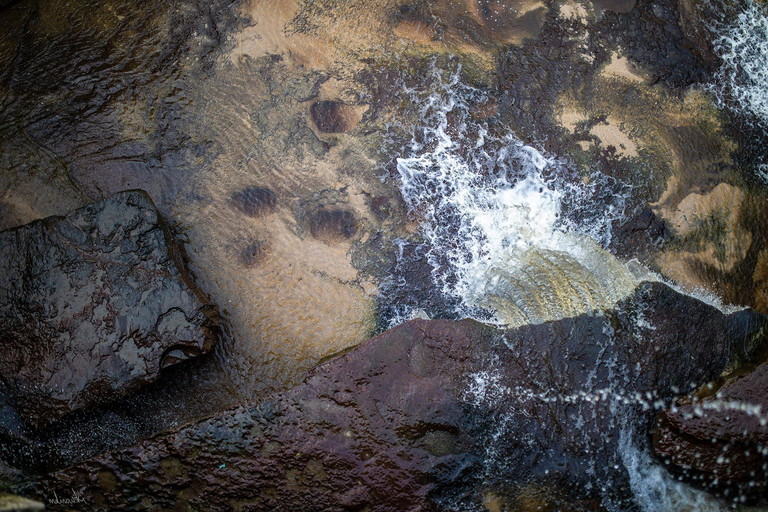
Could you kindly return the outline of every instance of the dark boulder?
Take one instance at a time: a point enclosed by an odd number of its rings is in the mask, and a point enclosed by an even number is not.
[[[69,412],[113,400],[155,380],[162,367],[209,350],[213,345],[217,318],[215,310],[195,285],[185,269],[182,250],[176,243],[148,195],[142,191],[127,191],[74,211],[64,217],[51,217],[0,233],[0,379],[6,392],[2,401],[13,405],[26,423],[37,427],[56,420]]]
[[[654,434],[654,451],[682,476],[726,496],[743,496],[750,500],[768,499],[768,363],[764,363],[751,372],[738,371],[701,389],[698,394],[680,399],[676,405],[660,414]]]
[[[671,399],[677,390],[708,380],[723,371],[731,351],[746,357],[754,352],[767,320],[753,313],[726,316],[714,308],[657,283],[646,283],[613,311],[502,332],[472,321],[416,320],[403,324],[316,368],[302,385],[255,405],[239,407],[194,424],[54,473],[22,491],[42,498],[64,488],[88,500],[79,510],[285,510],[324,511],[483,510],[483,503],[510,510],[572,510],[633,509],[622,452],[627,436],[651,427],[654,417],[653,402]]]

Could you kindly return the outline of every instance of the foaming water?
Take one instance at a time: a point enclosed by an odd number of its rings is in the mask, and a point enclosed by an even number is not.
[[[742,11],[732,21],[723,23],[715,27],[718,36],[714,41],[714,48],[723,61],[723,65],[716,75],[716,80],[720,86],[715,91],[721,105],[728,104],[744,110],[768,123],[768,15],[765,6],[749,0]]]
[[[514,133],[472,119],[471,104],[482,100],[482,93],[461,83],[455,75],[449,76],[437,92],[409,91],[421,109],[422,129],[415,134],[407,153],[397,160],[401,194],[413,215],[420,221],[435,286],[456,305],[456,316],[473,318],[488,323],[512,327],[533,324],[607,310],[631,293],[640,281],[663,280],[636,262],[623,263],[603,248],[610,243],[610,225],[623,214],[623,197],[617,194],[611,203],[597,200],[596,188],[607,186],[602,175],[583,180],[570,171],[567,164],[523,143]],[[609,388],[584,388],[566,395],[550,390],[503,386],[498,369],[490,368],[471,377],[466,396],[469,403],[490,405],[509,398],[523,407],[575,408],[574,422],[594,421],[596,410],[611,411],[604,421],[609,429],[620,428],[621,438],[615,449],[594,440],[586,427],[574,438],[587,449],[603,450],[612,470],[598,467],[600,458],[592,458],[582,470],[591,475],[588,485],[600,488],[607,510],[626,511],[627,503],[613,494],[625,473],[635,507],[647,511],[731,511],[731,504],[679,482],[649,456],[646,436],[630,432],[632,411],[660,412],[670,404],[655,392],[638,393],[622,384],[624,371],[612,360],[605,362],[618,372]],[[498,418],[496,437],[519,431],[520,418],[513,416]],[[677,289],[728,313],[734,311],[706,292]],[[638,313],[636,328],[646,333],[655,329]],[[486,459],[490,465],[500,463],[492,445]],[[420,310],[405,312],[395,321],[425,314]]]
[[[472,317],[486,322],[514,326],[543,322],[608,308],[633,290],[638,281],[629,269],[600,246],[610,234],[605,227],[621,209],[619,204],[611,205],[598,221],[577,225],[564,217],[564,204],[586,198],[592,189],[571,177],[564,164],[523,143],[511,131],[493,135],[485,124],[472,120],[469,100],[481,93],[461,84],[455,76],[446,81],[442,90],[421,99],[424,131],[415,135],[408,155],[398,159],[401,192],[410,210],[422,219],[423,234],[430,245],[429,257],[435,283],[444,294],[459,301],[459,316]]]
[[[638,510],[645,512],[765,512],[768,508],[744,506],[740,497],[729,500],[717,497],[691,486],[675,477],[651,456],[645,434],[637,429],[636,409],[657,414],[669,407],[669,402],[655,391],[638,392],[626,389],[617,378],[610,386],[579,390],[567,394],[521,386],[505,386],[501,369],[492,367],[471,375],[464,396],[468,403],[495,408],[508,399],[520,405],[521,410],[546,410],[551,412],[568,409],[570,419],[581,428],[569,433],[569,442],[577,444],[585,454],[594,453],[584,470],[591,477],[585,487],[598,489],[603,498],[602,505],[611,512]],[[708,404],[702,403],[702,408],[739,411],[760,419],[762,424],[767,418],[760,407],[722,401],[716,401]],[[498,418],[493,439],[519,435],[521,420],[517,412]],[[610,417],[604,417],[602,425],[607,440],[594,441],[586,424],[597,421],[600,411],[610,411]],[[615,496],[615,487],[625,483],[620,474],[625,474],[631,494],[631,504]],[[490,469],[503,462],[492,444],[485,457]],[[618,441],[615,446],[609,441],[613,428],[619,431]],[[530,420],[539,414],[521,413]],[[607,461],[609,470],[600,469]],[[654,329],[649,324],[644,329]]]
[[[628,472],[630,485],[637,504],[644,512],[720,512],[730,509],[729,504],[725,501],[710,496],[674,479],[665,469],[653,461],[650,455],[639,448],[633,440],[637,438],[637,433],[632,432],[628,429],[621,430],[619,451],[623,463]]]
[[[722,65],[714,77],[714,83],[708,86],[721,108],[728,108],[737,113],[753,128],[763,132],[768,126],[768,7],[755,0],[746,0],[735,3],[740,12],[733,13],[730,5],[714,9],[715,15],[712,20],[710,28],[713,33],[713,46],[715,51],[722,60]],[[764,182],[768,183],[768,155],[762,147],[758,147],[752,161],[752,173]]]

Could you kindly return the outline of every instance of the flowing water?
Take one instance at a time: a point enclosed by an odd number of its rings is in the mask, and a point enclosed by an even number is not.
[[[418,116],[425,121],[408,154],[397,160],[401,194],[409,208],[423,218],[422,230],[430,248],[427,257],[433,268],[434,283],[442,293],[458,300],[457,317],[472,317],[495,324],[514,327],[608,309],[631,292],[639,281],[628,268],[613,257],[600,245],[609,241],[611,224],[623,211],[622,196],[614,196],[614,204],[601,205],[602,216],[591,223],[574,223],[566,216],[565,203],[578,204],[585,210],[598,205],[589,203],[596,183],[603,184],[600,176],[592,176],[592,186],[573,182],[565,164],[520,141],[510,130],[499,136],[490,135],[487,125],[472,120],[468,113],[467,97],[480,92],[458,83],[457,75],[446,79],[443,90],[415,100],[423,107]]]
[[[764,131],[768,125],[768,98],[765,93],[768,82],[768,15],[764,4],[752,0],[740,5],[740,11],[736,15],[716,17],[712,20],[712,30],[715,50],[722,60],[722,65],[714,77],[714,82],[710,87],[716,96],[721,107],[732,109],[744,116],[760,131]],[[758,153],[755,157],[753,172],[764,182],[768,182],[768,162],[765,155]]]
[[[140,85],[78,112],[104,123],[85,128],[79,149],[65,149],[49,127],[30,121],[20,143],[0,148],[6,172],[29,173],[29,182],[5,184],[4,227],[68,209],[100,194],[135,185],[150,189],[160,208],[188,238],[191,265],[203,287],[222,308],[228,337],[211,360],[190,366],[193,377],[171,372],[165,383],[121,404],[127,414],[108,411],[47,433],[43,442],[59,446],[63,464],[78,460],[95,451],[110,449],[238,402],[259,398],[299,382],[310,366],[365,339],[380,326],[390,327],[416,316],[472,318],[504,329],[583,315],[600,315],[630,295],[641,281],[666,281],[689,294],[697,287],[678,279],[679,260],[667,267],[616,255],[616,227],[636,217],[649,189],[661,209],[679,195],[668,221],[684,217],[683,200],[705,192],[652,166],[654,159],[692,160],[677,137],[686,138],[684,115],[674,115],[683,136],[667,134],[606,115],[589,121],[583,111],[557,129],[580,138],[569,145],[546,140],[534,125],[528,133],[516,126],[477,115],[478,105],[501,103],[512,113],[518,98],[499,100],[492,89],[467,80],[492,59],[489,47],[503,35],[493,32],[469,51],[449,26],[463,15],[447,10],[442,24],[428,24],[418,7],[400,11],[395,33],[428,46],[437,56],[414,58],[412,47],[377,39],[375,9],[359,20],[350,16],[312,19],[313,8],[288,2],[256,2],[245,9],[255,21],[246,29],[231,21],[236,43],[225,46],[213,21],[202,23],[186,42],[199,53],[181,62],[168,77],[151,77],[149,59],[132,46],[128,65],[118,57],[115,68],[134,66]],[[622,434],[611,460],[626,474],[635,506],[645,511],[720,511],[735,505],[679,482],[651,456],[647,437],[621,418],[622,404],[661,412],[668,404],[615,386],[599,395],[539,396],[526,389],[497,389],[491,368],[467,392],[469,400],[489,401],[496,394],[514,392],[522,401],[614,402]],[[714,20],[709,28],[721,66],[708,81],[691,87],[710,92],[720,109],[752,120],[762,131],[768,124],[768,17],[762,4],[746,2],[739,13]],[[602,7],[573,2],[553,3],[549,24],[569,27],[574,56],[592,45],[578,17],[583,12],[598,20],[610,17]],[[363,127],[353,134],[331,135],[310,127],[308,101],[341,99],[352,105],[340,121]],[[336,56],[345,52],[377,63],[380,76],[410,65],[419,69],[416,80],[396,79],[387,94],[362,90],[366,74]],[[682,254],[693,246],[718,270],[731,273],[726,256],[741,251],[736,241],[723,249],[683,237]],[[630,79],[626,97],[642,97],[652,82],[615,55],[613,72]],[[269,191],[277,205],[265,215],[239,203],[250,186]],[[44,118],[43,107],[23,103],[37,96],[19,87],[4,95],[6,106]],[[445,60],[434,27],[455,50],[479,54],[477,62]],[[120,33],[125,15],[99,17],[83,31],[89,38],[113,22]],[[724,307],[715,285],[697,290],[696,296],[731,313],[747,303]],[[751,172],[768,182],[768,151],[755,152]],[[536,36],[543,22],[530,15],[516,30]],[[66,27],[44,26],[45,37],[66,41]],[[628,160],[648,174],[641,180],[626,177]],[[355,229],[340,230],[328,215],[354,220]],[[415,284],[410,273],[418,261],[428,278]],[[155,32],[178,18],[153,15]],[[92,134],[118,124],[107,144]],[[686,95],[681,108],[707,113]],[[60,109],[58,91],[40,95]],[[703,206],[691,216],[707,227]],[[596,57],[577,56],[576,64],[587,67]],[[568,105],[570,91],[549,100]],[[626,505],[605,500],[604,507],[618,511]],[[727,217],[727,201],[711,209]],[[285,36],[311,25],[310,35]],[[598,73],[588,79],[616,84]],[[649,143],[639,150],[629,136]],[[637,329],[653,330],[639,316]],[[573,156],[611,164],[585,164]],[[495,25],[485,10],[484,29]],[[590,485],[615,485],[596,478]],[[115,14],[127,6],[116,1]]]
[[[483,93],[460,82],[457,74],[436,72],[442,85],[438,91],[411,91],[422,120],[406,154],[396,160],[402,196],[412,212],[422,221],[421,228],[429,247],[425,255],[432,267],[433,285],[455,305],[453,313],[457,318],[473,318],[496,326],[515,327],[608,310],[634,290],[641,281],[662,279],[635,261],[621,261],[607,251],[611,238],[611,224],[625,214],[625,197],[617,193],[608,205],[597,197],[596,187],[606,186],[607,177],[593,174],[589,184],[574,178],[568,162],[522,142],[509,128],[500,135],[491,135],[486,123],[474,121],[468,113],[469,100]],[[491,404],[501,396],[515,396],[518,402],[588,404],[609,402],[621,429],[621,439],[614,457],[616,474],[625,469],[635,502],[643,511],[692,511],[710,512],[730,510],[733,504],[681,483],[649,455],[649,445],[635,431],[630,419],[633,407],[661,412],[668,403],[623,389],[620,375],[628,370],[616,366],[615,386],[592,393],[581,392],[570,396],[539,394],[528,388],[510,390],[499,385],[493,369],[475,375],[468,400]],[[724,305],[713,295],[700,291],[695,297],[730,313],[741,308]],[[499,420],[497,436],[513,435],[519,430],[504,425],[511,418]],[[588,407],[575,415],[575,422],[593,422]],[[607,510],[625,510],[626,503],[604,499]],[[393,325],[416,314],[406,309],[392,320]],[[596,477],[591,485],[614,486],[617,482]],[[637,329],[655,329],[640,316]],[[590,218],[578,213],[598,209],[602,215]],[[497,456],[491,448],[487,456],[490,467]],[[616,187],[628,194],[628,187]]]

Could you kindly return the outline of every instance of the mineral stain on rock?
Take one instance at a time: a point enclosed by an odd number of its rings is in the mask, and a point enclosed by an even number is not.
[[[240,191],[233,193],[230,199],[235,208],[250,217],[258,218],[274,211],[277,201],[276,195],[269,188],[257,186],[249,186]]]
[[[310,232],[314,238],[328,242],[337,242],[343,240],[352,238],[357,232],[357,220],[353,211],[347,210],[331,210],[322,208],[309,217],[309,226]]]

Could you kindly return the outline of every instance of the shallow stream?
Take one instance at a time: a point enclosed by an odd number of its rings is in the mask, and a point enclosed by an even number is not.
[[[502,329],[612,311],[644,281],[662,282],[729,313],[748,307],[768,315],[768,13],[763,2],[675,1],[482,0],[382,1],[257,0],[230,3],[181,0],[141,3],[122,0],[20,0],[0,4],[0,230],[69,211],[122,190],[145,189],[185,244],[190,270],[223,315],[222,337],[212,354],[168,368],[159,381],[111,405],[74,415],[38,433],[25,432],[32,444],[3,446],[2,457],[9,466],[33,473],[57,469],[240,404],[258,401],[299,384],[313,366],[411,318],[473,319]],[[629,485],[633,503],[603,501],[605,510],[684,511],[748,510],[737,497],[715,496],[676,480],[651,453],[650,436],[627,421],[612,459],[629,479],[590,480],[588,486]],[[495,393],[519,393],[522,400],[628,403],[660,412],[670,404],[623,389],[620,374],[604,395],[527,395],[531,390],[495,389],[492,368],[467,391],[468,400],[491,400]],[[0,421],[5,430],[19,429],[19,419],[9,411]],[[652,331],[639,314],[637,329]],[[501,510],[490,496],[487,510]]]

